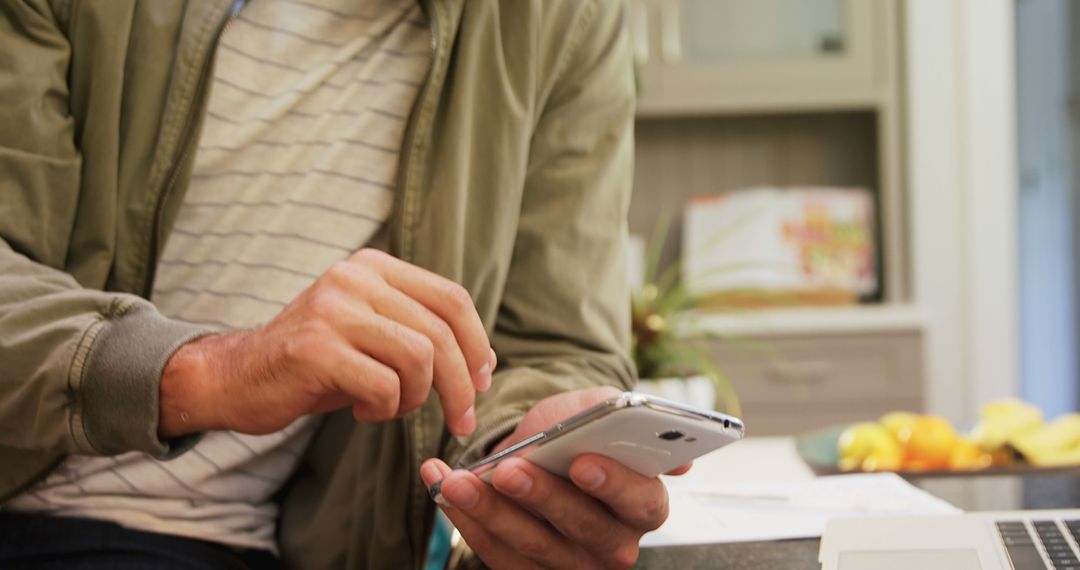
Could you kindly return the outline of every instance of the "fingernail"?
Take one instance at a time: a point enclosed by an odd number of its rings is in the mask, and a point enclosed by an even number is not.
[[[440,477],[445,477],[453,471],[450,467],[440,460],[433,461],[433,463],[438,471]]]
[[[429,488],[440,479],[443,477],[438,468],[438,467],[434,461],[430,461],[423,464],[420,471],[425,484]]]
[[[470,406],[458,423],[459,435],[471,434],[475,430],[476,422],[475,410],[474,406]]]
[[[520,498],[528,494],[533,484],[533,478],[521,468],[513,467],[501,482],[502,489],[511,496]]]
[[[572,478],[579,484],[587,489],[597,489],[606,481],[606,474],[603,469],[595,465],[585,465],[573,473]]]
[[[478,391],[485,392],[490,389],[492,382],[492,369],[490,363],[484,363],[476,374],[476,387]]]
[[[465,510],[471,509],[476,506],[479,500],[479,495],[475,488],[466,480],[458,480],[449,485],[444,483],[441,492],[442,496],[454,507]]]
[[[493,370],[497,366],[498,360],[497,355],[493,348],[490,348],[490,352],[489,361]]]

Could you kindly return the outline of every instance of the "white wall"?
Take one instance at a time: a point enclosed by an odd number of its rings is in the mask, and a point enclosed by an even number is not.
[[[980,402],[1017,393],[1018,352],[1017,347],[1015,82],[1014,75],[1014,0],[908,0],[905,4],[905,65],[907,77],[907,146],[913,298],[927,317],[926,369],[928,408],[964,426],[974,420]]]

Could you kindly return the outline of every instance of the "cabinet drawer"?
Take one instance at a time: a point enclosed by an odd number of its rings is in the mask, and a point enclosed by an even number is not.
[[[827,404],[898,400],[921,401],[922,391],[921,381],[922,371],[920,337],[918,331],[881,333],[809,336],[772,336],[752,342],[731,342],[714,345],[714,354],[718,364],[732,381],[744,405]]]

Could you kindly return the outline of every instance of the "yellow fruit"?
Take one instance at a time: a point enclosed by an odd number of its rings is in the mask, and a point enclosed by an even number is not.
[[[870,472],[885,471],[898,471],[903,465],[904,452],[898,445],[894,447],[887,447],[876,450],[864,459],[860,467],[862,471]]]
[[[875,467],[893,464],[892,457],[897,457],[895,463],[899,464],[899,458],[902,458],[902,451],[899,445],[887,430],[878,423],[865,422],[850,426],[842,432],[838,441],[839,467],[845,471],[864,469],[867,459],[873,457],[871,466]]]
[[[980,421],[972,431],[972,438],[986,450],[992,452],[1000,449],[1011,439],[1021,436],[1042,426],[1043,422],[1042,412],[1036,407],[1016,399],[1006,399],[989,403],[983,406],[980,411]]]
[[[1068,414],[1060,417],[1050,424],[1019,436],[1014,437],[1009,440],[1010,445],[1022,454],[1027,461],[1035,465],[1048,467],[1053,466],[1074,465],[1080,462],[1080,414]]]
[[[886,414],[879,419],[879,423],[882,424],[901,445],[905,445],[910,435],[911,427],[920,416],[916,413],[901,411],[895,411]]]
[[[911,432],[905,449],[908,462],[924,470],[934,470],[948,467],[953,448],[958,439],[957,435],[951,424],[943,418],[936,416],[921,416],[911,426]]]
[[[982,447],[972,440],[964,439],[959,439],[954,445],[949,458],[948,465],[949,469],[961,471],[983,469],[989,467],[993,461],[991,454],[982,449]]]

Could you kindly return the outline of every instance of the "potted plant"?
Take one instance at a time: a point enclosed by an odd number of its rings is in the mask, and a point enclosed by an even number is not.
[[[738,398],[729,380],[715,360],[709,344],[730,339],[703,330],[696,321],[701,299],[690,292],[681,276],[681,260],[677,260],[661,271],[659,267],[660,252],[667,240],[667,221],[661,223],[651,240],[645,258],[644,284],[632,294],[632,353],[640,379],[637,390],[702,407],[716,408],[737,416],[741,414]]]

